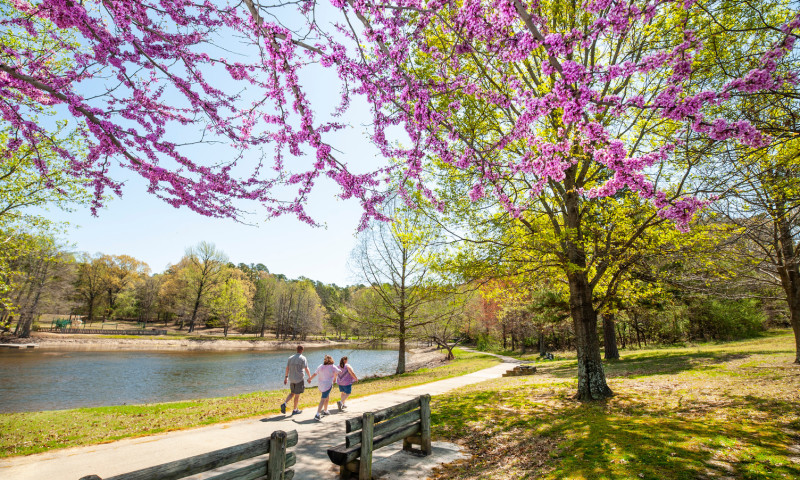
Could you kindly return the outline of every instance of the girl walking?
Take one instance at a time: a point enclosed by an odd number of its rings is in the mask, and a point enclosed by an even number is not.
[[[341,358],[339,367],[341,372],[338,376],[337,381],[341,395],[341,400],[337,401],[338,409],[341,411],[347,408],[345,404],[346,399],[352,394],[352,384],[358,380],[352,368],[348,363],[348,357],[345,356]]]
[[[318,367],[313,375],[309,379],[309,384],[314,377],[319,376],[318,384],[321,395],[321,399],[318,406],[318,410],[314,418],[320,422],[322,416],[329,415],[328,408],[329,398],[332,388],[334,380],[341,371],[334,363],[330,355],[325,354],[323,364]]]

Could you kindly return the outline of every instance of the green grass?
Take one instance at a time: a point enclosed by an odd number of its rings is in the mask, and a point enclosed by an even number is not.
[[[535,376],[504,378],[480,384],[467,394],[453,394],[433,399],[433,431],[441,438],[464,443],[474,455],[471,461],[442,468],[436,479],[515,479],[534,478],[557,479],[664,479],[732,478],[743,479],[800,479],[800,366],[794,365],[794,341],[792,335],[785,332],[752,340],[637,351],[605,366],[614,397],[605,402],[582,404],[571,399],[576,387],[574,359],[537,364],[539,371]]]
[[[276,414],[288,391],[265,391],[237,396],[155,404],[116,406],[53,411],[0,414],[0,457],[27,455],[54,449],[103,443],[129,437],[134,437],[257,416]],[[462,351],[457,353],[456,360],[440,367],[421,369],[401,375],[364,379],[354,386],[354,398],[370,395],[466,374],[489,367],[499,362],[495,357]],[[302,398],[301,406],[306,407],[316,406],[319,400],[316,388],[312,388]]]

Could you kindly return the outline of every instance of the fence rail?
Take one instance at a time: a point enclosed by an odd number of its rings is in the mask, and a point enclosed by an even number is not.
[[[147,330],[141,329],[107,329],[85,328],[60,328],[55,327],[39,329],[42,332],[58,333],[73,334],[103,334],[126,335],[166,335],[168,330],[163,330],[151,329]]]

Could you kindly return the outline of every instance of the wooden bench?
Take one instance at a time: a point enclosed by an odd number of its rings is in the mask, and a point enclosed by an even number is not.
[[[172,480],[183,479],[191,476],[195,479],[214,480],[253,480],[257,479],[268,480],[292,480],[295,471],[286,469],[296,464],[295,452],[286,453],[286,449],[296,445],[298,441],[297,430],[289,432],[274,431],[268,439],[262,439],[159,465],[102,479],[96,475],[83,476],[80,480]],[[255,458],[269,453],[269,460]]]
[[[424,395],[409,401],[378,411],[365,413],[359,418],[346,420],[346,430],[345,443],[327,451],[329,457],[333,463],[340,466],[340,479],[349,478],[351,473],[358,473],[359,480],[370,480],[372,476],[372,451],[403,439],[403,450],[414,451],[412,444],[420,445],[421,453],[428,456],[431,452],[430,406],[430,395]]]

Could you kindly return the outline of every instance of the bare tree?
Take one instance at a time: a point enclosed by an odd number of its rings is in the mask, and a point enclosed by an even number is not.
[[[399,340],[396,374],[405,373],[405,360],[406,342],[419,328],[431,322],[431,318],[421,313],[423,307],[439,298],[439,291],[432,282],[433,277],[427,261],[435,248],[433,242],[433,230],[420,214],[411,212],[389,202],[385,208],[387,217],[394,218],[393,222],[375,222],[360,235],[359,243],[352,253],[350,267],[354,274],[374,292],[375,303],[368,309],[361,305],[359,315],[362,322],[370,322],[386,332],[387,336]]]

